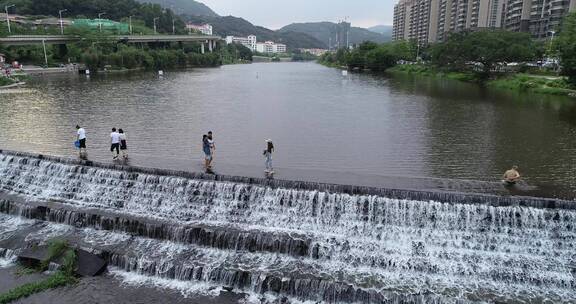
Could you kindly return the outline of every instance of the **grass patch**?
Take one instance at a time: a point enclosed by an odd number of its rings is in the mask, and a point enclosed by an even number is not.
[[[564,78],[554,78],[536,77],[525,74],[518,74],[489,81],[488,86],[493,88],[513,90],[527,92],[531,92],[552,95],[568,95],[576,92]]]
[[[46,279],[38,282],[30,283],[17,287],[7,292],[0,295],[0,304],[6,304],[31,295],[37,293],[47,290],[67,285],[76,282],[75,278],[63,272],[60,271]]]
[[[3,86],[10,85],[16,83],[16,81],[10,78],[5,77],[1,76],[0,77],[0,87]]]
[[[418,64],[413,65],[397,65],[393,67],[386,70],[387,72],[392,73],[402,73],[425,76],[437,77],[469,82],[476,82],[480,80],[477,75],[473,73],[469,72],[461,72],[443,71],[436,68],[428,65]]]
[[[76,267],[76,263],[77,257],[74,249],[70,247],[66,241],[62,240],[52,240],[48,246],[48,257],[40,263],[38,269],[23,268],[17,272],[20,275],[32,274],[32,273],[45,271],[48,267],[50,262],[60,258],[61,269],[46,279],[36,282],[25,284],[10,290],[0,295],[0,304],[6,304],[31,295],[51,289],[68,285],[76,282],[77,280],[74,275]]]

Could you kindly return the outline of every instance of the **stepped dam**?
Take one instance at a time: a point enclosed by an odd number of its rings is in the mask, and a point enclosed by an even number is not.
[[[102,257],[114,271],[144,276],[152,280],[170,280],[225,287],[239,293],[264,296],[272,302],[359,303],[576,303],[576,202],[564,200],[439,192],[413,191],[214,175],[114,165],[9,151],[0,151],[0,262],[9,263],[20,250],[57,238]]]

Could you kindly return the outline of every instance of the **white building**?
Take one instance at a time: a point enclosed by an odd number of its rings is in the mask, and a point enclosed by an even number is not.
[[[226,43],[229,44],[234,43],[241,44],[245,46],[254,52],[265,53],[287,53],[287,46],[284,44],[276,43],[271,41],[261,42],[257,42],[257,38],[255,35],[251,35],[247,37],[243,37],[227,36],[226,39]]]
[[[287,49],[286,45],[282,44],[278,44],[271,41],[267,41],[263,43],[257,43],[256,50],[257,52],[262,53],[275,53],[273,54],[280,53],[286,53]]]
[[[252,51],[256,51],[257,47],[257,38],[255,35],[251,35],[247,37],[243,37],[227,36],[226,39],[226,44],[230,44],[234,43],[241,44],[248,48]]]
[[[205,35],[213,35],[213,27],[209,24],[204,24],[198,25],[190,23],[187,23],[186,25],[186,29],[189,31],[198,31]]]
[[[316,48],[310,49],[300,48],[299,50],[303,53],[308,53],[315,56],[321,56],[329,51],[325,49],[320,49]]]

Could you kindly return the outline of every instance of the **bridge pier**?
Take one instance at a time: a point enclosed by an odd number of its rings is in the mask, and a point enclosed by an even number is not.
[[[212,53],[213,51],[213,44],[212,46],[213,41],[212,40],[208,40],[208,42],[209,52]]]
[[[205,54],[205,51],[204,42],[201,42],[201,54]]]

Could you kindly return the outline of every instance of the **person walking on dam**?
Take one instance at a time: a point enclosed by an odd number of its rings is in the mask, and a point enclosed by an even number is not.
[[[214,159],[215,149],[216,151],[215,144],[213,135],[213,131],[209,131],[207,137],[207,141],[209,145],[210,150],[210,154],[211,156],[208,164],[210,169],[212,168],[212,163]]]
[[[78,125],[76,126],[77,132],[77,139],[78,143],[77,146],[79,150],[79,156],[80,158],[85,157],[86,153],[86,132],[84,128],[80,127],[80,125]]]
[[[118,133],[116,128],[112,128],[112,133],[110,134],[111,140],[111,146],[110,150],[113,156],[113,160],[117,160],[120,153],[120,134]]]
[[[204,166],[206,171],[209,171],[211,168],[210,161],[211,163],[212,157],[212,152],[210,144],[208,137],[208,135],[204,134],[203,136],[202,143],[202,147],[205,157],[205,164]]]
[[[120,148],[121,154],[123,159],[127,159],[128,157],[127,147],[126,134],[125,134],[123,129],[120,128],[118,131],[119,132],[120,142]]]
[[[274,173],[273,169],[272,160],[272,154],[274,151],[274,147],[273,143],[271,139],[267,139],[266,142],[267,146],[263,153],[263,154],[265,158],[265,167],[266,165],[265,173],[269,174],[273,174]]]

